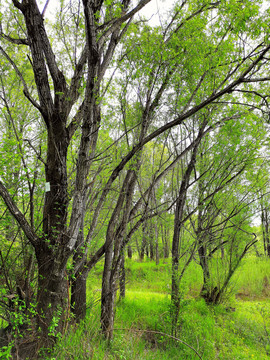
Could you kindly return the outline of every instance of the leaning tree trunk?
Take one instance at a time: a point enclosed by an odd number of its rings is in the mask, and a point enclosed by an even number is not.
[[[199,144],[202,138],[202,133],[206,123],[204,123],[201,128],[197,137],[193,148],[191,157],[187,167],[183,175],[180,188],[178,197],[176,201],[176,205],[174,217],[174,231],[172,245],[172,278],[171,293],[172,315],[172,335],[176,335],[176,330],[180,307],[179,279],[179,273],[178,275],[179,268],[180,246],[180,236],[183,223],[184,208],[186,203],[187,192],[189,185],[190,178],[196,162],[196,158]]]
[[[109,223],[106,236],[105,253],[105,259],[102,283],[101,306],[101,328],[106,339],[111,340],[113,335],[114,319],[115,311],[114,311],[116,291],[117,287],[116,286],[119,274],[119,270],[122,254],[124,250],[123,246],[123,242],[130,214],[136,179],[135,170],[128,170],[116,205]],[[139,161],[137,166],[140,166]]]
[[[178,279],[179,261],[179,244],[181,225],[183,206],[185,199],[184,192],[181,197],[179,196],[177,200],[175,213],[174,224],[174,231],[172,245],[172,263],[171,296],[172,312],[171,316],[172,320],[172,336],[176,335],[176,329],[179,313],[180,306],[179,283]]]
[[[115,275],[116,269],[113,269],[113,260],[116,255],[114,251],[115,241],[117,237],[115,233],[115,230],[125,198],[126,194],[126,190],[129,179],[129,175],[127,174],[124,181],[119,195],[118,200],[111,217],[108,226],[106,235],[105,250],[105,260],[104,264],[102,282],[101,305],[101,319],[100,317],[102,331],[105,337],[110,340],[112,337],[113,332],[114,316],[114,302],[116,290],[116,282]]]

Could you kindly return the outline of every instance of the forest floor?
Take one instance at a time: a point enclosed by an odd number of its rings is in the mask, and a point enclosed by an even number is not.
[[[191,265],[182,282],[182,299],[176,338],[171,338],[170,295],[170,264],[168,260],[162,260],[158,266],[154,262],[148,261],[142,262],[134,260],[127,260],[126,265],[127,280],[126,289],[126,298],[117,301],[114,337],[113,341],[109,344],[102,339],[99,330],[100,294],[102,270],[102,264],[96,266],[95,270],[90,274],[88,284],[88,314],[85,322],[69,330],[64,337],[58,343],[54,351],[48,359],[67,360],[75,359],[80,360],[89,359],[150,360],[199,359],[198,353],[202,359],[207,360],[219,359],[234,360],[248,360],[252,359],[261,360],[270,358],[270,259],[247,258],[232,280],[232,284],[227,299],[224,304],[213,306],[207,306],[203,300],[199,298],[202,276],[200,269],[195,263]]]

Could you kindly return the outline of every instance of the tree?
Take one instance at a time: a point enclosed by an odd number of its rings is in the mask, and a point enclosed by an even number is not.
[[[199,262],[203,271],[204,280],[201,294],[207,303],[219,303],[225,295],[230,280],[240,261],[249,249],[254,245],[256,237],[252,232],[250,226],[252,206],[256,199],[256,192],[265,190],[265,175],[261,170],[259,153],[261,145],[265,136],[265,128],[258,117],[256,129],[252,125],[257,121],[253,115],[252,123],[248,123],[248,114],[246,114],[246,128],[239,131],[240,123],[229,122],[221,128],[214,138],[208,137],[202,144],[197,166],[197,174],[203,174],[198,183],[198,209],[197,216],[193,223],[194,231],[197,237]],[[251,170],[253,176],[249,177]],[[222,274],[218,269],[222,269]]]
[[[83,3],[86,44],[77,47],[75,56],[71,59],[73,71],[71,77],[61,68],[63,64],[57,60],[45,28],[43,16],[38,7],[36,1],[15,1],[8,5],[9,11],[17,10],[15,18],[22,24],[22,30],[16,28],[18,33],[15,40],[11,35],[1,35],[8,41],[28,48],[22,52],[27,55],[34,77],[35,88],[31,94],[23,73],[24,69],[19,69],[16,59],[12,60],[8,53],[8,48],[1,47],[1,52],[7,59],[22,82],[25,96],[40,114],[46,127],[47,137],[47,156],[45,170],[47,189],[45,196],[42,225],[43,229],[42,233],[38,234],[12,199],[6,187],[1,181],[1,194],[7,206],[21,227],[34,248],[38,267],[38,290],[37,299],[38,309],[37,326],[42,332],[43,340],[47,339],[48,331],[57,310],[61,315],[57,325],[57,331],[61,331],[64,325],[66,317],[68,293],[66,265],[76,246],[80,245],[80,230],[82,229],[87,195],[89,170],[94,158],[100,124],[100,84],[112,58],[117,44],[126,31],[121,25],[128,20],[149,1],[141,1],[134,9],[127,13],[130,1],[119,2],[115,5],[84,1]],[[71,139],[80,126],[80,131],[75,184],[73,191],[72,207],[68,222],[69,202],[69,196],[67,172],[67,157]],[[97,38],[98,27],[103,36]],[[83,21],[80,13],[78,21]],[[83,91],[79,106],[77,104]],[[81,53],[77,60],[76,53]],[[80,30],[77,26],[77,37]],[[103,8],[104,16],[100,15]]]
[[[175,129],[185,127],[191,117],[201,119],[200,114],[214,103],[218,120],[222,121],[225,105],[217,102],[222,98],[225,103],[231,99],[232,93],[254,84],[259,87],[261,82],[270,80],[263,74],[267,61],[266,56],[270,49],[266,31],[261,35],[266,20],[259,13],[259,6],[248,0],[241,3],[230,1],[211,2],[185,1],[176,5],[171,17],[160,27],[152,28],[148,25],[131,24],[132,17],[151,0],[140,0],[133,8],[130,0],[116,1],[79,1],[69,6],[66,15],[63,5],[59,23],[54,28],[44,21],[45,11],[41,12],[35,0],[13,0],[4,7],[3,22],[1,33],[3,44],[0,49],[10,70],[20,81],[20,93],[13,91],[14,101],[19,103],[22,91],[36,113],[44,122],[35,121],[34,132],[43,125],[47,137],[44,171],[46,186],[42,218],[42,229],[29,221],[29,211],[24,213],[20,202],[13,199],[5,180],[0,182],[0,194],[6,206],[29,241],[34,251],[38,270],[37,311],[37,328],[41,330],[42,339],[46,344],[50,339],[47,333],[56,334],[64,329],[69,307],[69,287],[67,265],[73,255],[73,267],[74,275],[72,305],[77,318],[83,317],[85,312],[85,280],[94,263],[105,253],[102,298],[102,326],[104,334],[111,334],[113,325],[114,287],[122,250],[129,240],[128,225],[133,215],[143,208],[141,199],[133,206],[137,175],[140,169],[143,147],[157,137],[162,141]],[[106,237],[93,254],[87,254],[89,244],[105,211],[105,204],[109,198],[113,200],[108,213],[108,219],[104,223]],[[199,141],[212,128],[212,124],[201,121],[202,129],[196,128],[197,136],[172,161],[167,167],[168,172],[188,151],[195,155]],[[125,101],[111,100],[111,105],[123,107],[122,117],[115,112],[111,118],[106,117],[109,107],[106,101],[112,93],[116,95],[122,86],[129,95]],[[108,161],[109,167],[105,170],[102,155],[111,159],[110,149],[118,149],[117,163]],[[101,133],[105,139],[109,131],[112,141],[104,152],[99,147]],[[243,33],[252,40],[251,45],[244,46],[240,39]],[[228,117],[237,117],[237,110],[227,104]],[[38,151],[30,138],[34,158],[41,160]],[[73,173],[68,173],[72,157],[76,159]],[[115,199],[112,194],[116,181],[120,191]],[[133,111],[135,123],[125,116],[125,112]],[[151,215],[143,211],[138,224]],[[123,73],[127,75],[125,85],[119,79]],[[114,130],[109,129],[110,121],[118,125]],[[186,188],[180,197],[186,198]],[[102,188],[97,190],[97,184],[102,184]],[[83,297],[77,289],[83,289]]]

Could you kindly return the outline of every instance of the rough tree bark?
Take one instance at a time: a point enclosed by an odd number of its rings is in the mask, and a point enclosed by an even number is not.
[[[125,255],[123,251],[122,252],[120,262],[119,280],[119,294],[121,299],[125,298],[126,292],[126,281],[125,264]]]

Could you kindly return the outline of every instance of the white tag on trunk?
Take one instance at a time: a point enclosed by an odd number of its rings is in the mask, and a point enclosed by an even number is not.
[[[46,182],[45,185],[45,192],[49,192],[50,190],[50,182]]]

